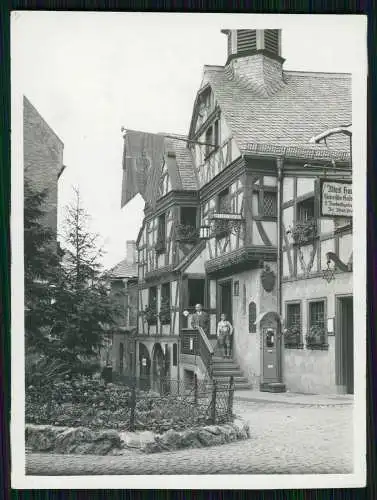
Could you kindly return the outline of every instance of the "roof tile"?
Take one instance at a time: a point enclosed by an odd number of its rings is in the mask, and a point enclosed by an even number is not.
[[[350,124],[352,120],[351,107],[351,75],[286,71],[282,73],[286,84],[277,89],[275,93],[267,96],[247,87],[240,79],[230,79],[224,67],[214,67],[206,66],[205,75],[225,116],[227,122],[241,151],[247,151],[251,144],[272,144],[284,146],[307,146],[311,137],[329,128]],[[337,135],[336,139],[328,142],[329,146],[342,151],[349,150],[349,138]],[[313,149],[322,149],[323,145],[313,146]]]

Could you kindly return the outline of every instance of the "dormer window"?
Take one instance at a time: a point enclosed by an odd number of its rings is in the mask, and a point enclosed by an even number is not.
[[[218,147],[220,142],[219,131],[219,120],[216,120],[214,126],[214,139],[213,143],[216,148]]]
[[[210,126],[206,131],[205,137],[205,141],[206,145],[205,148],[205,153],[206,157],[209,156],[212,151],[212,145],[211,147],[212,142],[212,138],[213,132],[212,126]]]
[[[163,215],[158,216],[158,230],[157,235],[156,252],[158,253],[162,253],[165,251],[166,243],[166,218],[165,214],[161,214]]]
[[[220,128],[219,119],[218,119],[206,130],[205,137],[205,144],[206,142],[205,151],[205,156],[207,157],[214,151],[219,147],[220,141]]]
[[[161,197],[165,196],[169,191],[170,185],[169,176],[166,164],[164,161],[162,168],[161,177],[160,177],[158,194],[160,198]],[[174,154],[172,153],[168,154],[168,156],[172,156]]]

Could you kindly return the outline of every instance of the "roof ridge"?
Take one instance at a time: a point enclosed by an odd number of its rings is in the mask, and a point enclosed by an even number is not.
[[[204,69],[216,69],[214,68],[219,69],[224,69],[225,67],[226,66],[216,65],[205,64],[204,67]]]
[[[351,73],[341,72],[322,72],[310,71],[288,70],[283,70],[284,75],[285,74],[293,74],[296,76],[308,76],[308,75],[320,78],[323,77],[330,77],[337,78],[351,77],[352,75]]]

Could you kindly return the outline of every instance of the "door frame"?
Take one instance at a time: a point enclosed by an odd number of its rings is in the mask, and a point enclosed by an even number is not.
[[[217,282],[217,308],[216,306],[217,312],[217,324],[220,320],[220,316],[222,309],[222,292],[221,288],[225,284],[229,284],[230,286],[230,300],[231,318],[227,318],[228,322],[229,320],[233,326],[233,298],[232,300],[233,294],[233,279],[228,277],[226,278],[218,279]]]
[[[335,383],[340,392],[348,393],[347,381],[343,369],[343,365],[344,361],[343,356],[343,345],[342,341],[343,339],[341,334],[342,322],[341,316],[343,311],[343,300],[352,299],[352,315],[353,313],[353,296],[352,292],[347,294],[335,294],[335,329],[334,327],[335,334]],[[353,337],[352,347],[353,367],[353,378],[354,376],[354,334]],[[354,332],[354,323],[353,325],[353,334]]]

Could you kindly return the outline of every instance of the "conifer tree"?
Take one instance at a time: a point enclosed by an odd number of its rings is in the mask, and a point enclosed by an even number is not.
[[[106,330],[114,324],[114,320],[119,312],[119,305],[109,296],[107,276],[101,272],[100,260],[104,252],[99,246],[99,235],[91,232],[89,227],[90,217],[82,205],[79,191],[74,188],[74,201],[66,209],[66,217],[62,237],[62,245],[64,252],[59,279],[56,290],[54,308],[54,337],[60,347],[61,355],[72,362],[80,364],[84,360],[98,355],[99,349],[103,343]]]
[[[50,344],[49,339],[52,323],[52,292],[56,282],[59,269],[59,251],[56,239],[56,235],[44,220],[46,213],[44,206],[48,191],[36,191],[25,178],[24,189],[24,277],[25,321],[25,341],[27,349],[33,349],[42,353],[48,351]]]

